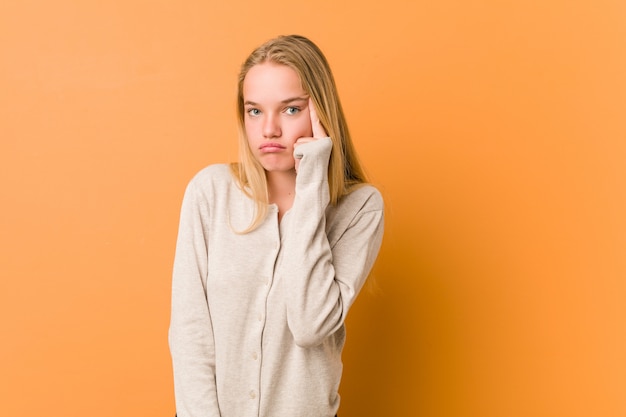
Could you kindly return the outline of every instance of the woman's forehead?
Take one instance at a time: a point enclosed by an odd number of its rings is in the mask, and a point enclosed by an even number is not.
[[[299,76],[296,71],[287,66],[273,63],[264,63],[253,66],[247,73],[243,83],[243,96],[245,101],[249,102],[260,103],[263,101],[272,101],[283,102],[300,98],[309,98],[304,90]]]

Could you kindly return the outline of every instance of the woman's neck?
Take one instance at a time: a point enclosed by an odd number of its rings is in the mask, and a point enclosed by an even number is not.
[[[295,170],[291,172],[267,172],[268,196],[270,204],[276,204],[279,211],[278,216],[280,222],[284,213],[290,209],[294,201],[295,193],[296,174]]]

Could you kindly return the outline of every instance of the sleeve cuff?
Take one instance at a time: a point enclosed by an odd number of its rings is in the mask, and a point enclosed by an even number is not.
[[[301,145],[294,149],[294,158],[301,159],[298,170],[297,177],[297,182],[302,184],[327,180],[329,159],[332,149],[332,141],[330,137],[325,137]]]

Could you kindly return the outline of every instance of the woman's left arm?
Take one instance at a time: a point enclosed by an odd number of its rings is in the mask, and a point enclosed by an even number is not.
[[[353,191],[360,194],[360,198],[355,198],[337,214],[335,220],[341,229],[331,243],[326,232],[326,212],[329,202],[329,195],[327,174],[329,157],[332,146],[330,138],[323,138],[298,146],[296,153],[301,157],[297,178],[295,200],[288,216],[284,220],[291,222],[288,226],[289,233],[285,238],[282,261],[279,270],[285,295],[288,325],[297,345],[304,347],[316,346],[342,326],[348,311],[366,280],[376,259],[383,238],[383,200],[374,187]]]

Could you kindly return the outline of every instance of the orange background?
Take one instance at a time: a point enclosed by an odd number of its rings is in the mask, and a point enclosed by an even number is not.
[[[372,280],[349,316],[340,416],[519,417],[538,416],[626,416],[626,3],[621,0],[567,1],[419,1],[221,2],[178,0],[42,1],[20,0],[0,4],[0,178],[1,184],[0,261],[0,402],[3,416],[173,416],[172,379],[167,341],[170,277],[180,203],[187,180],[204,165],[236,159],[235,86],[239,64],[255,45],[278,34],[301,33],[317,41],[331,62],[358,148],[372,178],[387,198],[387,226],[384,246]]]

